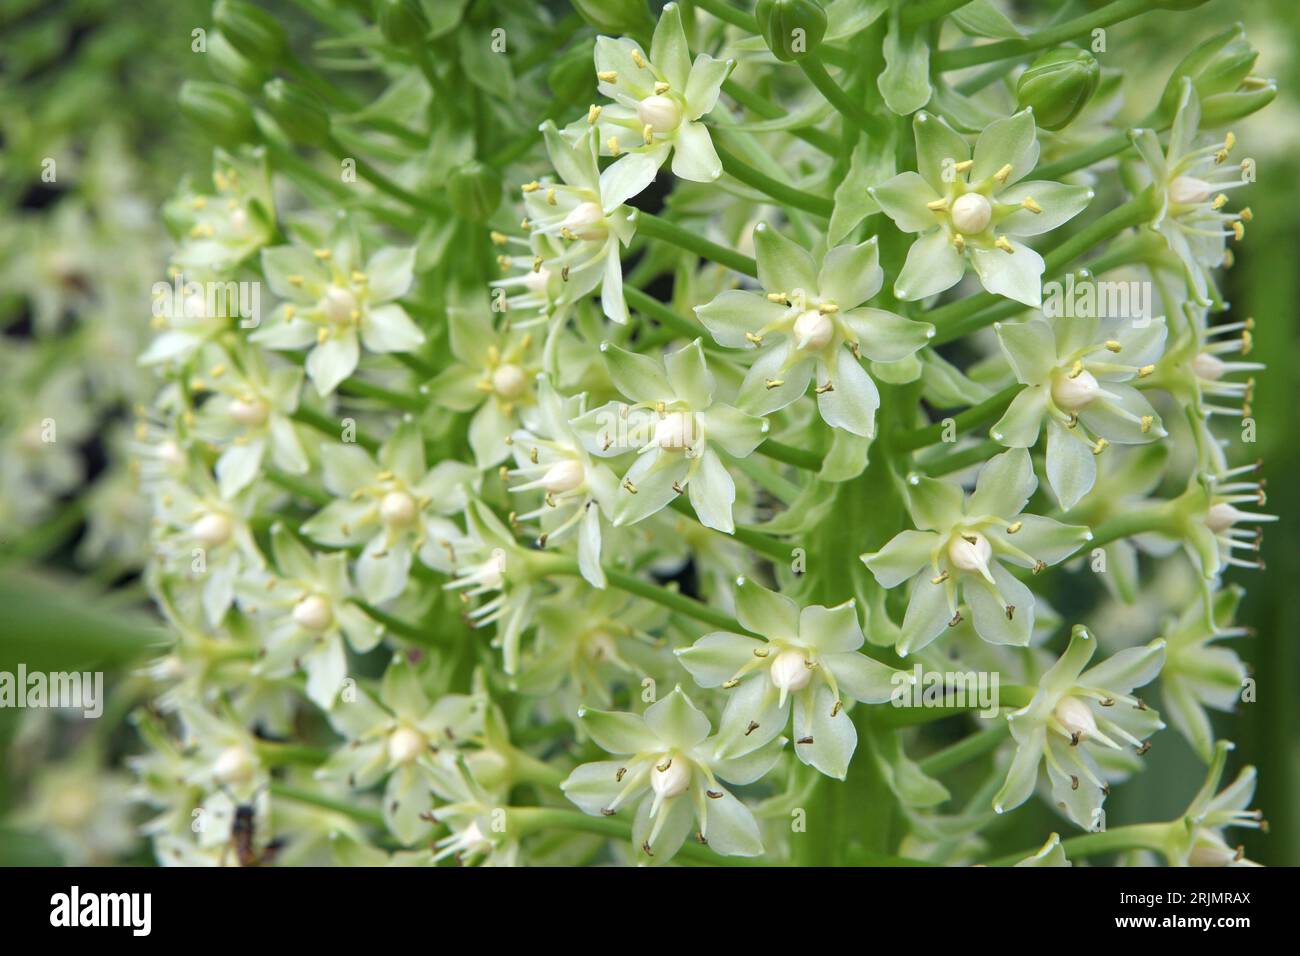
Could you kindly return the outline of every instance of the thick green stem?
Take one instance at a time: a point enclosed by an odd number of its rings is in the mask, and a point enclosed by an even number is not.
[[[667,220],[644,211],[638,211],[635,218],[635,226],[637,234],[675,245],[684,250],[754,278],[758,275],[756,262],[751,258],[706,239]]]
[[[830,199],[810,194],[772,178],[745,163],[718,142],[719,136],[713,144],[721,160],[725,171],[739,181],[767,195],[778,203],[806,211],[828,219],[834,210],[834,202]]]
[[[1179,824],[1156,823],[1123,826],[1101,832],[1085,834],[1064,840],[1061,844],[1067,858],[1072,861],[1098,855],[1138,849],[1152,850],[1163,854],[1167,850],[1171,828]],[[988,861],[987,866],[1010,866],[1037,853],[1038,847]]]
[[[941,51],[933,57],[935,68],[941,71],[949,71],[1016,57],[1062,43],[1153,9],[1152,0],[1115,0],[1104,7],[1025,37],[988,44]]]

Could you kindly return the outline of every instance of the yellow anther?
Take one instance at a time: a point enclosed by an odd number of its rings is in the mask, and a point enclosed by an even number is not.
[[[1096,442],[1092,447],[1092,453],[1095,455],[1100,455],[1109,445],[1109,441],[1104,438],[1098,438]]]
[[[313,255],[320,260],[329,260],[332,256],[332,251],[324,248],[313,249]]]
[[[964,252],[966,245],[965,240],[963,235],[959,233],[955,233],[952,238],[953,245],[959,253]]]
[[[1009,240],[1004,236],[998,236],[993,243],[995,247],[1009,253],[1014,253],[1014,249]]]
[[[1236,138],[1233,132],[1229,131],[1225,136],[1223,147],[1223,149],[1229,151],[1233,149],[1236,143]]]
[[[765,387],[769,390],[779,387],[785,384],[784,379],[765,379]]]
[[[1072,365],[1068,375],[1069,378],[1073,379],[1078,377],[1084,370],[1083,362],[1080,360],[1076,360]]]
[[[835,302],[823,302],[818,305],[817,311],[822,314],[833,314],[838,313],[839,307]]]
[[[646,65],[646,62],[640,51],[634,49],[631,54],[631,58],[637,67],[644,69]]]
[[[327,327],[321,327],[317,333],[317,338],[318,344],[323,343],[328,339],[329,331]]]
[[[1012,172],[1012,166],[1009,164],[1004,164],[994,175],[994,179],[1000,183],[1005,184]]]
[[[964,161],[959,162],[954,165],[954,170],[958,173],[966,173],[973,165],[973,160],[968,159]]]
[[[1211,208],[1214,210],[1218,210],[1227,204],[1228,200],[1227,194],[1219,193],[1214,199],[1211,204]]]
[[[562,226],[560,232],[563,239],[570,241],[576,241],[578,237],[568,226]]]
[[[1148,433],[1152,428],[1154,421],[1154,417],[1150,415],[1142,415],[1140,422],[1140,428],[1142,433]]]
[[[589,124],[594,125],[597,121],[602,111],[602,107],[593,103],[589,108],[587,115],[587,120]]]
[[[289,284],[296,287],[301,287],[304,283],[304,278],[302,275],[294,274],[286,277]]]
[[[745,337],[747,340],[756,346],[761,346],[764,338],[760,335],[752,332],[746,332]]]
[[[1240,210],[1239,215],[1242,221],[1247,222],[1253,221],[1253,212],[1250,207],[1245,207]]]
[[[607,141],[607,146],[612,156],[618,157],[622,152],[618,138],[615,136],[611,136]]]
[[[520,187],[524,193],[531,193],[541,189],[540,181],[534,180],[524,184]]]
[[[1027,196],[1021,200],[1020,206],[1035,214],[1038,214],[1042,212],[1042,208],[1031,196]]]
[[[654,132],[653,127],[649,124],[644,124],[642,130],[643,143],[647,146],[653,144]]]
[[[938,585],[943,583],[949,579],[949,572],[945,570],[938,575],[930,579],[932,584]]]
[[[1149,364],[1143,366],[1138,369],[1138,376],[1144,378],[1152,374],[1155,370],[1155,364]]]
[[[1022,521],[1016,521],[1009,525],[1006,530],[1008,534],[1014,534],[1021,530],[1023,523]]]
[[[603,82],[614,83],[617,81],[617,71],[599,71],[597,74],[597,79]]]
[[[215,378],[219,378],[226,372],[226,365],[219,363],[211,368],[209,372],[210,377]],[[240,399],[250,404],[254,397],[249,393],[245,393],[246,397]]]
[[[509,257],[502,255],[498,255],[496,260],[502,272],[505,273],[510,271],[512,267],[512,262]]]
[[[1242,342],[1241,353],[1243,356],[1250,353],[1253,349],[1253,335],[1248,329],[1242,332]]]
[[[1235,255],[1231,249],[1224,249],[1223,266],[1225,269],[1230,268],[1235,264]]]
[[[489,234],[491,241],[496,245],[505,245],[508,241],[508,237],[504,234],[493,229]]]
[[[1104,345],[1106,349],[1113,353],[1117,353],[1121,351],[1123,345],[1117,340],[1112,339],[1105,341]]]
[[[1233,221],[1231,228],[1234,236],[1235,240],[1240,241],[1244,236],[1245,229],[1241,221]]]
[[[662,95],[668,92],[670,88],[670,84],[666,82],[655,82],[654,89],[655,94]]]
[[[538,255],[533,258],[531,267],[533,272],[539,272],[542,267],[544,260],[542,256]]]
[[[819,386],[814,389],[815,393],[819,395],[833,391],[834,387],[832,382],[828,381],[824,384]]]
[[[766,297],[769,301],[780,304],[788,304],[788,298],[787,293],[779,292],[777,293],[768,293]]]
[[[531,230],[532,226],[528,218],[525,217],[520,223],[520,228],[525,231]]]
[[[635,485],[629,479],[625,479],[622,486],[629,492],[632,494],[637,494],[637,489]]]
[[[949,209],[949,201],[947,197],[944,197],[936,200],[931,201],[926,204],[929,209],[933,211],[943,211]]]
[[[547,189],[545,196],[546,202],[552,206],[557,205],[557,193],[555,188],[552,187]]]

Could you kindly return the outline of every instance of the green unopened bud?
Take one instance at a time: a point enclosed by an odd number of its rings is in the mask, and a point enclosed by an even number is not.
[[[1182,79],[1186,77],[1191,79],[1198,96],[1203,100],[1216,95],[1238,92],[1247,80],[1259,54],[1246,40],[1243,27],[1238,24],[1204,41],[1189,53],[1174,69],[1162,95],[1156,115],[1166,122],[1172,119],[1178,103]]]
[[[654,21],[644,0],[571,0],[571,4],[582,19],[603,33],[614,35],[627,35],[637,37],[649,37],[654,27]]]
[[[267,108],[282,131],[295,142],[310,146],[323,146],[329,137],[331,124],[329,116],[321,102],[313,95],[278,78],[265,83],[263,91]]]
[[[782,62],[791,62],[808,53],[814,52],[821,43],[827,28],[827,18],[825,12],[816,0],[759,0],[754,11],[760,31],[772,53]]]
[[[1100,80],[1100,69],[1096,60],[1088,51],[1075,48],[1062,48],[1046,52],[1033,61],[1020,77],[1016,87],[1019,109],[1032,107],[1037,125],[1046,130],[1061,130],[1076,117],[1096,91]]]
[[[460,217],[473,222],[485,222],[491,217],[500,203],[502,196],[502,183],[500,175],[496,170],[474,159],[452,171],[448,184],[448,190],[454,209]]]
[[[251,141],[256,133],[249,104],[243,94],[231,87],[216,83],[201,81],[185,81],[180,88],[178,100],[181,113],[215,139],[229,145]]]
[[[387,41],[395,46],[408,48],[415,47],[421,44],[429,30],[429,24],[417,0],[376,0],[375,8],[381,32]]]
[[[247,59],[260,66],[269,68],[278,65],[288,48],[283,28],[272,16],[256,6],[239,0],[218,0],[213,9],[213,19],[216,26],[235,49]]]
[[[594,61],[594,39],[588,39],[572,46],[559,57],[549,69],[547,77],[548,85],[554,97],[560,102],[587,105],[595,94],[596,86],[592,65]]]
[[[1232,123],[1265,107],[1276,97],[1277,89],[1273,83],[1268,82],[1261,86],[1236,92],[1219,94],[1208,97],[1201,100],[1201,127],[1205,129],[1219,127]]]
[[[214,31],[209,35],[206,58],[210,71],[215,78],[250,93],[259,89],[268,77],[266,71],[245,57],[218,31]]]

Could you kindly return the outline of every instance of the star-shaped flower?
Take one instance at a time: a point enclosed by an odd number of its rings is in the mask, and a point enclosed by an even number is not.
[[[757,856],[763,849],[758,827],[749,808],[720,783],[720,779],[741,786],[762,778],[777,760],[786,740],[778,737],[740,757],[724,760],[717,753],[718,738],[709,738],[711,724],[678,687],[640,715],[587,709],[578,714],[583,728],[600,747],[620,759],[582,764],[561,784],[566,796],[589,815],[615,816],[623,806],[638,801],[632,835],[639,862],[665,863],[676,853],[694,826],[697,839],[722,855]]]
[[[844,779],[857,742],[857,732],[845,709],[846,699],[879,704],[889,700],[898,685],[895,670],[858,652],[864,641],[853,600],[832,608],[817,605],[801,608],[792,599],[743,578],[738,581],[735,594],[736,613],[741,625],[763,639],[727,632],[713,632],[675,653],[702,688],[722,687],[729,692],[719,728],[719,755],[727,757],[762,747],[788,726],[793,701],[795,754],[803,762],[834,778]]]
[[[735,485],[718,452],[744,459],[765,438],[768,422],[715,399],[715,381],[707,365],[699,338],[690,344],[665,356],[662,363],[607,343],[602,345],[611,377],[619,391],[636,403],[611,402],[574,420],[573,426],[591,453],[608,458],[635,449],[638,457],[625,475],[614,511],[615,525],[633,524],[659,512],[678,495],[686,492],[702,524],[728,534],[734,531],[732,507],[736,494]]]
[[[1096,641],[1084,627],[1075,626],[1066,652],[1042,677],[1031,703],[1007,716],[1017,748],[1004,783],[992,802],[995,810],[1001,814],[1022,804],[1035,789],[1040,763],[1046,765],[1054,802],[1081,828],[1100,829],[1100,808],[1109,791],[1106,772],[1096,758],[1106,759],[1105,751],[1120,752],[1127,746],[1140,756],[1150,748],[1145,739],[1164,725],[1158,715],[1131,692],[1155,679],[1164,661],[1164,640],[1120,651],[1098,665],[1084,671],[1096,648]]]
[[[815,374],[818,408],[826,423],[864,437],[872,437],[880,393],[860,362],[862,356],[877,362],[899,361],[920,349],[934,334],[933,326],[862,305],[879,291],[883,281],[875,237],[861,244],[839,246],[826,253],[819,265],[807,251],[762,222],[753,230],[760,282],[766,294],[729,290],[694,311],[721,346],[758,351],[737,398],[744,409],[763,416],[791,404],[805,394]]]
[[[722,84],[735,63],[699,54],[692,63],[678,5],[672,3],[665,5],[653,35],[648,57],[633,39],[598,36],[594,55],[599,91],[615,103],[591,108],[586,121],[598,126],[601,149],[608,155],[624,157],[614,165],[634,164],[638,179],[644,159],[656,170],[672,155],[672,173],[679,178],[699,182],[713,182],[723,170],[706,126],[699,120],[715,107]]]
[[[999,341],[1018,382],[1026,386],[1012,402],[1006,413],[990,430],[991,437],[1007,446],[1029,448],[1037,442],[1044,419],[1047,425],[1046,470],[1047,480],[1063,509],[1070,509],[1094,486],[1097,470],[1095,459],[1109,443],[1139,444],[1157,440],[1167,434],[1149,400],[1127,382],[1150,375],[1163,349],[1167,330],[1163,318],[1140,323],[1132,319],[1050,318],[1035,316],[1023,322],[994,324]]]
[[[1034,626],[1034,594],[1002,565],[1003,561],[1037,572],[1066,558],[1092,536],[1087,528],[1061,524],[1055,520],[1021,512],[1038,485],[1027,450],[1013,449],[991,458],[979,471],[975,490],[967,497],[959,484],[913,475],[907,480],[910,511],[918,530],[900,532],[879,551],[860,556],[883,588],[893,588],[911,577],[911,594],[899,637],[897,650],[902,656],[925,647],[944,630],[962,620],[958,605],[963,598],[973,617],[974,629],[986,642],[1027,646]]]
[[[287,302],[276,309],[267,324],[249,337],[271,349],[296,350],[311,347],[306,363],[307,372],[321,395],[329,395],[357,368],[361,344],[372,353],[412,352],[425,341],[423,334],[396,300],[407,292],[413,280],[415,249],[388,247],[377,252],[363,263],[358,243],[347,229],[342,229],[333,246],[313,249],[294,244],[263,250],[262,267],[272,291]]]
[[[1092,189],[1046,181],[1022,181],[1037,164],[1039,149],[1032,111],[1027,109],[988,125],[979,136],[972,154],[965,140],[942,119],[921,111],[914,119],[918,172],[903,172],[869,192],[903,232],[918,233],[893,291],[902,300],[919,300],[946,290],[961,280],[969,262],[986,290],[1037,308],[1042,303],[1041,278],[1045,268],[1042,256],[1016,239],[1050,232],[1082,211],[1093,197]]]

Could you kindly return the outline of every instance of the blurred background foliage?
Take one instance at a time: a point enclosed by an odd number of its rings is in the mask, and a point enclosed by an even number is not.
[[[50,712],[0,709],[0,864],[149,862],[124,758],[139,748],[126,715],[143,700],[139,668],[166,639],[137,576],[147,554],[147,515],[129,466],[134,409],[150,401],[154,381],[134,364],[149,331],[151,285],[163,278],[169,242],[158,209],[186,173],[205,178],[211,139],[186,123],[175,103],[183,79],[210,79],[194,30],[210,28],[206,0],[0,0],[0,670],[105,670],[111,696],[102,719],[92,722]],[[1295,0],[1214,1],[1180,17],[1178,30],[1155,30],[1146,18],[1112,28],[1108,48],[1142,50],[1142,58],[1108,64],[1124,71],[1125,101],[1135,122],[1160,92],[1171,68],[1197,42],[1239,19],[1260,51],[1257,73],[1277,78],[1281,93],[1272,106],[1235,129],[1243,153],[1258,161],[1259,178],[1247,199],[1256,214],[1223,289],[1239,316],[1255,316],[1256,354],[1269,370],[1258,377],[1253,405],[1269,498],[1267,510],[1282,517],[1263,543],[1267,571],[1240,579],[1248,589],[1240,619],[1258,635],[1238,643],[1259,684],[1256,701],[1223,718],[1218,730],[1237,743],[1236,761],[1261,768],[1255,805],[1264,810],[1271,832],[1246,838],[1247,856],[1267,864],[1300,864],[1300,611],[1294,597],[1300,573],[1300,471],[1295,425],[1300,404],[1300,42]],[[1172,731],[1160,735],[1145,773],[1117,789],[1107,808],[1113,821],[1170,819],[1183,811],[1204,769],[1184,741]],[[294,24],[330,8],[328,0],[265,3],[297,38],[312,35]],[[55,467],[31,462],[40,449],[38,427],[47,417],[57,421],[60,456]],[[1016,814],[1015,834],[1037,826],[1047,833],[1061,822],[1039,803]],[[988,832],[994,851],[1020,850],[1024,837],[1010,834],[1012,820]],[[1056,0],[1017,0],[1007,5],[1012,16],[1056,10]],[[333,0],[368,12],[368,0]]]

